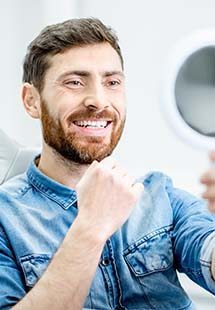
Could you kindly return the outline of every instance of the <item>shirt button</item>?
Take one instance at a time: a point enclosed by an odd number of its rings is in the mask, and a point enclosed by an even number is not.
[[[101,260],[101,265],[105,267],[109,265],[111,262],[112,261],[108,258],[105,258]]]

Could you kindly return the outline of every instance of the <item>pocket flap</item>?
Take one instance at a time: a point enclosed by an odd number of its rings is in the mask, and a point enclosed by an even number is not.
[[[173,260],[172,245],[170,235],[170,233],[166,231],[160,232],[156,233],[156,232],[151,236],[145,237],[140,240],[131,246],[124,252],[124,256],[125,260],[130,268],[135,274],[137,276],[141,276],[170,268],[173,264]]]
[[[42,275],[46,269],[50,261],[51,257],[51,255],[47,254],[30,254],[32,255],[27,255],[20,258],[20,262],[23,270],[26,282],[26,286],[33,287],[37,281]]]

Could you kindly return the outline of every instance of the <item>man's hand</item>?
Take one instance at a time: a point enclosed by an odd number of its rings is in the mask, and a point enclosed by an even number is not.
[[[78,207],[79,211],[77,220],[83,223],[87,229],[94,231],[102,240],[106,241],[117,229],[121,227],[128,218],[141,194],[144,188],[141,183],[134,184],[135,179],[131,177],[114,161],[110,158],[106,158],[100,162],[94,161],[90,166],[76,187],[78,198]]]
[[[208,206],[210,211],[215,213],[215,151],[212,151],[210,154],[210,158],[212,162],[212,166],[207,172],[203,174],[200,180],[202,184],[206,185],[206,189],[202,196],[204,198],[208,200]]]

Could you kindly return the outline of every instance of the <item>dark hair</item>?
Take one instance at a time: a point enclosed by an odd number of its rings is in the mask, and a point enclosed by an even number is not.
[[[120,58],[122,66],[123,68],[123,59],[118,41],[118,38],[112,29],[104,25],[99,19],[93,18],[81,18],[79,19],[73,19],[60,23],[48,26],[42,30],[40,34],[32,41],[28,47],[27,53],[24,60],[23,71],[23,82],[27,82],[33,84],[40,92],[43,89],[45,73],[50,66],[49,56],[51,56],[63,52],[69,48],[107,42],[113,47],[118,54]]]

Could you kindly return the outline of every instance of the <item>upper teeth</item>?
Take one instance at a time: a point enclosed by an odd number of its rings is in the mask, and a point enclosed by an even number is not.
[[[81,126],[88,127],[86,126],[95,127],[103,127],[103,128],[107,126],[107,121],[76,121],[75,124],[79,126]]]

